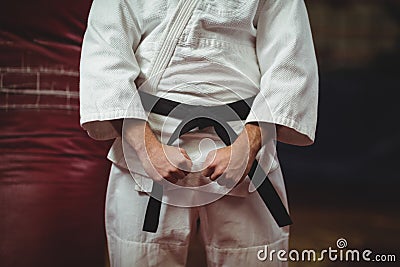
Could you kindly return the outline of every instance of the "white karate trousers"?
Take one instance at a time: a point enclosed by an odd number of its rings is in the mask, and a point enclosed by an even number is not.
[[[168,267],[181,266],[186,266],[189,242],[192,235],[199,231],[204,243],[207,260],[207,266],[263,266],[286,267],[289,263],[280,261],[275,258],[272,262],[268,260],[260,261],[257,256],[258,251],[265,249],[266,244],[269,251],[288,250],[289,227],[279,228],[260,197],[256,192],[245,197],[226,195],[218,200],[203,206],[187,208],[178,207],[162,203],[159,227],[157,233],[150,233],[142,231],[145,212],[149,197],[146,193],[135,190],[135,182],[128,170],[119,167],[113,164],[110,175],[106,203],[106,229],[111,267],[158,266]],[[275,175],[282,175],[280,167],[268,175],[273,179]],[[164,193],[164,199],[171,197],[175,190],[171,190]],[[198,194],[198,191],[186,189],[189,193]],[[196,221],[200,220],[199,227]],[[202,191],[201,194],[209,194]]]

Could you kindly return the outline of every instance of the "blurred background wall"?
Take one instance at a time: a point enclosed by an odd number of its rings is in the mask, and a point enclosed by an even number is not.
[[[107,178],[110,165],[105,158],[109,144],[91,141],[79,126],[78,69],[82,36],[85,28],[90,1],[56,1],[42,0],[34,1],[21,0],[17,1],[2,1],[0,8],[0,196],[0,267],[14,267],[103,266],[105,262],[105,241],[103,211]]]
[[[1,3],[0,12],[0,266],[103,266],[105,243],[103,217],[104,201],[109,163],[104,159],[110,143],[91,141],[79,127],[78,70],[80,46],[91,1],[39,0],[35,1],[19,0]],[[292,215],[295,222],[292,228],[291,247],[299,249],[312,248],[317,250],[335,246],[337,238],[346,238],[350,248],[372,249],[377,253],[395,254],[400,257],[397,241],[400,237],[399,190],[399,162],[400,136],[398,95],[400,79],[398,63],[400,59],[400,2],[396,0],[306,0],[308,7],[320,69],[320,101],[317,140],[313,146],[302,148],[279,144],[279,152],[287,184]],[[323,261],[315,263],[292,263],[292,266],[378,266],[374,264]]]
[[[398,117],[400,113],[398,94],[400,87],[400,70],[398,66],[400,58],[400,1],[392,0],[363,0],[329,0],[312,1],[306,1],[309,12],[320,69],[320,95],[319,116],[316,142],[312,147],[301,148],[279,144],[279,153],[288,188],[290,206],[295,223],[292,228],[291,244],[292,248],[312,248],[325,249],[329,247],[336,248],[336,240],[343,237],[347,240],[349,248],[358,249],[371,248],[376,254],[396,254],[399,262],[398,240],[400,236],[399,189],[400,182],[398,168],[400,161],[400,127],[398,123]],[[380,266],[379,263],[330,262],[326,261],[315,263],[293,263],[292,266]],[[398,266],[387,263],[383,266]]]

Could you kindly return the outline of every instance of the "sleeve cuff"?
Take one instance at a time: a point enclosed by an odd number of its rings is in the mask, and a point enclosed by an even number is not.
[[[247,118],[246,123],[254,122],[261,123],[259,122],[271,123],[277,125],[276,133],[278,141],[289,144],[301,146],[305,146],[313,144],[315,139],[315,126],[310,126],[300,123],[293,119],[280,116],[275,116],[264,114],[266,115],[258,116],[252,111]]]
[[[132,119],[136,119],[147,120],[147,115],[145,111],[141,109],[135,110],[118,110],[107,112],[87,114],[85,116],[81,116],[80,122],[81,126],[85,129],[90,137],[96,140],[107,140],[116,138],[120,135],[110,122],[111,120],[124,119],[128,118]]]

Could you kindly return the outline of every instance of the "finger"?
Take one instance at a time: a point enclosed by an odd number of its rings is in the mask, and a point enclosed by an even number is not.
[[[151,160],[147,160],[142,163],[144,168],[146,172],[149,177],[156,182],[163,182],[165,178],[164,178],[162,174],[158,172],[154,166],[150,161]]]
[[[171,172],[171,176],[179,180],[184,178],[186,176],[185,172],[179,169],[178,169],[172,173]]]
[[[159,182],[163,183],[167,183],[169,182],[174,184],[178,182],[179,179],[173,175],[169,174],[164,174],[166,175],[162,175],[162,180]]]
[[[172,182],[176,182],[177,180],[181,179],[186,176],[183,171],[180,170],[172,165],[168,167],[166,168],[168,169],[164,169],[161,174],[163,177],[165,179]]]
[[[222,174],[222,172],[216,169],[211,175],[210,178],[210,180],[214,181],[219,178]]]
[[[202,167],[203,167],[202,175],[206,177],[211,177],[211,176],[215,170],[215,164],[213,164],[214,159],[216,154],[216,151],[214,150],[208,153]]]
[[[178,169],[183,172],[187,174],[187,173],[191,172],[191,170],[193,163],[189,160],[185,159],[184,161],[179,162],[179,164],[177,166]]]
[[[190,160],[190,156],[189,158],[187,158],[188,156],[186,152],[180,148],[166,145],[163,146],[164,150],[164,153],[169,163],[175,165],[175,166],[182,162],[189,160]],[[161,157],[163,156],[161,155],[155,155]]]
[[[172,176],[168,176],[170,177],[164,178],[164,181],[167,181],[171,183],[176,184],[177,183],[179,179],[176,178]]]
[[[204,166],[208,166],[213,164],[212,163],[214,162],[214,160],[216,157],[217,150],[213,150],[209,152],[206,157],[204,164]]]
[[[182,153],[185,158],[191,161],[191,159],[187,153],[185,149],[181,148],[180,149],[181,154]]]
[[[179,148],[180,154],[179,153],[178,165],[177,163],[178,168],[184,172],[186,176],[189,172],[190,172],[193,164],[191,160],[191,159],[187,153],[185,149],[181,148]]]
[[[206,177],[210,177],[213,173],[215,168],[213,166],[210,166],[206,167],[204,170],[203,168],[202,175]]]

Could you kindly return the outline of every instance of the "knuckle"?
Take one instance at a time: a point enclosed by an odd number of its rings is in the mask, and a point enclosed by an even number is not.
[[[206,173],[211,174],[213,169],[212,168],[211,166],[206,166],[208,167],[204,168],[203,172]]]
[[[211,150],[207,155],[206,158],[208,160],[212,159],[214,154]]]
[[[172,177],[167,179],[166,180],[172,183],[176,183],[177,181],[178,180]]]
[[[216,178],[220,178],[221,177],[221,173],[219,172],[215,172],[214,175]]]
[[[167,173],[170,175],[176,173],[177,169],[175,168],[177,167],[171,166],[167,169]]]
[[[160,182],[165,178],[163,176],[158,175],[153,178],[156,182]]]
[[[210,161],[209,167],[216,168],[218,164],[217,163],[215,160],[211,162]]]
[[[225,172],[224,171],[222,168],[217,168],[215,171],[216,174],[220,176],[221,175]]]
[[[164,179],[169,179],[171,177],[171,173],[167,170],[166,170],[161,173],[161,174]]]
[[[224,178],[225,180],[225,176],[223,171],[221,170],[217,172],[218,176],[224,176]]]
[[[183,158],[179,160],[178,163],[179,166],[184,166],[188,164],[188,161],[184,158]]]

